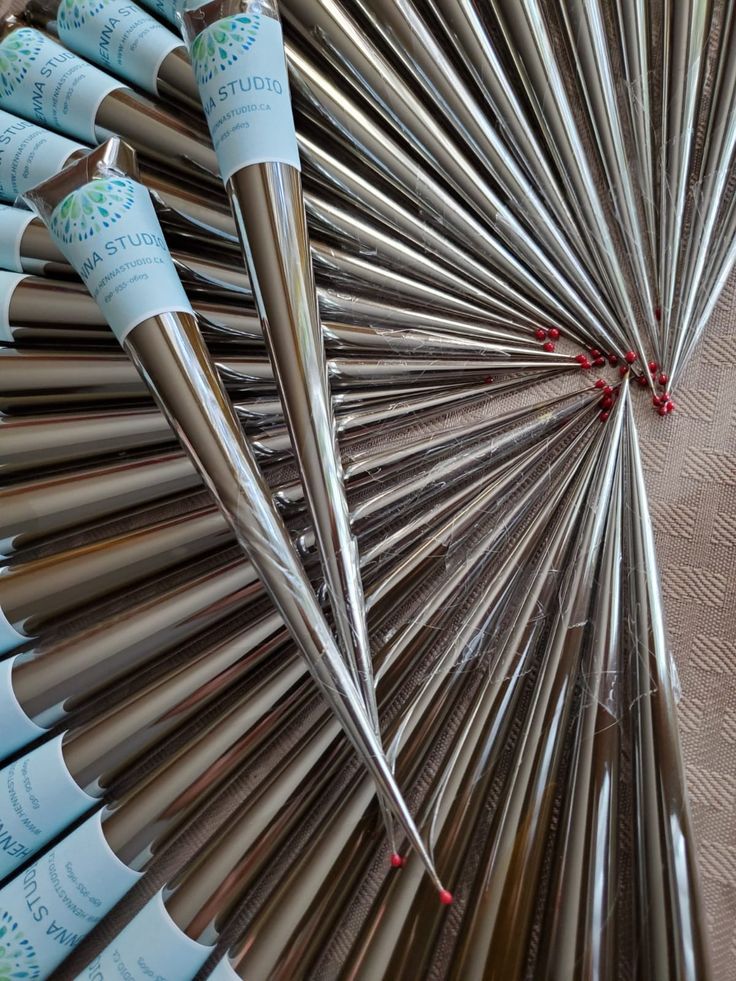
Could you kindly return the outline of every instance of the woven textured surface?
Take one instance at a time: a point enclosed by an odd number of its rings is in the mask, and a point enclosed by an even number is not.
[[[677,393],[677,414],[663,421],[653,413],[639,413],[640,433],[658,550],[670,642],[679,673],[682,691],[679,720],[713,954],[714,976],[721,981],[736,979],[736,604],[733,597],[736,580],[736,416],[733,394],[736,389],[736,363],[733,358],[736,311],[736,281],[733,277],[723,294],[712,321]]]

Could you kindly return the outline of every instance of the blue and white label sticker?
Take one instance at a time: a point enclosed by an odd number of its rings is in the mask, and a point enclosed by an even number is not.
[[[183,41],[134,3],[123,0],[61,0],[58,8],[56,26],[59,37],[67,46],[104,69],[154,94],[158,94],[158,73],[162,63],[171,51],[183,46]]]
[[[140,876],[121,862],[106,843],[101,826],[101,815],[99,811],[26,870],[11,880],[0,892],[0,926],[6,927],[3,943],[7,960],[21,955],[26,981],[42,981],[55,969],[137,881]]]
[[[24,192],[57,173],[77,150],[87,149],[81,145],[0,109],[0,199],[12,203]],[[4,83],[0,82],[0,93],[4,88]]]
[[[53,211],[48,225],[52,238],[82,279],[121,343],[129,331],[144,320],[161,313],[178,311],[192,313],[192,308],[177,275],[147,188],[127,177],[112,176],[93,180],[69,194]]]
[[[10,321],[10,307],[13,295],[18,285],[23,279],[27,278],[26,274],[0,270],[0,343],[13,343],[13,336]],[[16,647],[27,639],[11,626],[0,609],[0,655]]]
[[[23,235],[27,227],[36,216],[33,212],[23,209],[0,204],[0,269],[13,272],[23,272],[23,266],[21,262],[21,252],[20,248]]]
[[[73,137],[96,144],[95,119],[102,100],[111,92],[125,86],[35,29],[23,27],[12,31],[0,43],[0,107],[22,116],[42,126],[53,128]]]
[[[17,699],[13,689],[12,678],[13,667],[16,657],[8,657],[0,661],[0,754],[4,757],[8,757],[44,734],[46,730],[34,723],[23,710]]]
[[[62,754],[62,735],[43,744],[0,771],[0,878],[5,877],[91,807],[97,801],[81,789],[70,774]]]
[[[291,105],[281,25],[276,19],[259,14],[239,14],[224,18],[204,29],[194,40],[190,48],[193,67],[223,181],[227,181],[236,171],[250,164],[273,161],[286,163],[301,169]]]
[[[81,972],[76,981],[117,981],[121,978],[161,981],[181,981],[195,976],[213,949],[190,938],[173,922],[164,905],[162,894],[160,891],[128,924],[110,945]]]

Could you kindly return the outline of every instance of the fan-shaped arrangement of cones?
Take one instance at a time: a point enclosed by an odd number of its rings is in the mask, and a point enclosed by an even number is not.
[[[736,259],[736,55],[731,5],[665,0],[280,0],[29,0],[4,13],[0,38],[0,553],[0,979],[362,979],[709,978],[709,960],[676,723],[677,685],[666,638],[636,416],[653,408],[669,426],[676,390]]]

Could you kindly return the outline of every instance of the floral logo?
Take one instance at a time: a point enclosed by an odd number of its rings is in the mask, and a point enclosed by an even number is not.
[[[56,208],[51,219],[51,231],[61,241],[68,244],[74,241],[82,242],[112,226],[132,207],[135,197],[135,186],[131,180],[123,178],[94,179],[81,188],[70,193]]]
[[[108,0],[62,0],[57,13],[57,17],[60,27],[68,29],[81,27],[88,19],[103,10],[108,4]]]
[[[12,95],[17,85],[22,82],[39,53],[43,36],[33,29],[22,28],[12,32],[0,45],[0,87],[6,96]]]
[[[248,15],[236,15],[222,19],[204,30],[195,38],[191,51],[192,59],[198,83],[203,84],[211,80],[215,74],[234,64],[242,54],[250,49],[255,41],[260,23],[260,14]]]
[[[26,937],[13,917],[8,912],[1,912],[0,917],[0,981],[37,981],[41,975],[40,969],[34,948]]]

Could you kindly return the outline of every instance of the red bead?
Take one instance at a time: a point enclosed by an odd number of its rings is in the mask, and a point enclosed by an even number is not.
[[[605,422],[608,420],[609,416],[609,412],[605,411],[602,411],[599,415],[599,419],[601,422]]]
[[[556,340],[560,338],[560,332],[558,328],[553,327],[549,329],[548,334],[551,339]]]
[[[669,402],[671,398],[671,396],[669,392],[664,392],[661,396],[661,402],[664,403]]]
[[[582,364],[585,360],[586,362],[587,358],[585,354],[581,353],[575,356],[574,360]]]
[[[669,379],[668,375],[662,371],[658,377],[658,381],[660,385],[666,385]]]
[[[541,346],[544,351],[549,353],[554,352],[555,346],[553,342],[547,341]]]
[[[606,383],[604,379],[600,378],[594,383],[594,387],[599,388],[597,389],[602,389],[606,387]]]
[[[601,352],[599,349],[595,348],[591,348],[590,351],[590,355],[594,358],[598,358],[601,356]]]
[[[607,385],[603,390],[603,395],[606,396],[610,396],[613,394],[614,390],[612,386]]]
[[[674,402],[670,401],[666,404],[666,409],[667,413],[670,413],[675,411],[676,410],[676,406]]]
[[[604,409],[608,409],[612,407],[614,400],[611,396],[606,396],[599,402],[600,406]]]
[[[652,402],[653,406],[657,407],[661,404],[661,400],[660,396],[654,395],[652,399]]]
[[[610,354],[608,358],[610,366],[616,366],[618,363],[618,357],[614,354]]]
[[[624,356],[625,361],[629,364],[633,364],[637,359],[637,354],[633,351],[628,351]]]
[[[629,370],[629,369],[628,365],[621,365],[619,368],[619,373],[622,378],[626,375]]]
[[[404,860],[400,854],[394,852],[391,856],[390,863],[392,868],[401,868],[404,864]]]
[[[592,368],[592,363],[588,360],[586,359],[582,361],[581,360],[580,365],[581,369],[586,370]]]
[[[601,367],[605,365],[607,363],[606,362],[604,358],[599,356],[594,359],[593,364],[593,365],[597,367]]]
[[[642,387],[644,387],[648,385],[648,383],[647,378],[643,375],[639,375],[637,378],[637,383]]]
[[[543,340],[547,335],[547,331],[542,328],[538,328],[535,332],[535,337],[540,340]]]
[[[651,360],[648,364],[649,371],[652,373],[656,372],[658,367],[656,362]]]
[[[658,409],[657,411],[660,416],[665,416],[667,413],[667,408],[665,405],[661,405]]]
[[[443,905],[450,905],[453,901],[453,897],[451,893],[446,889],[442,889],[439,893],[439,897],[440,901]]]

